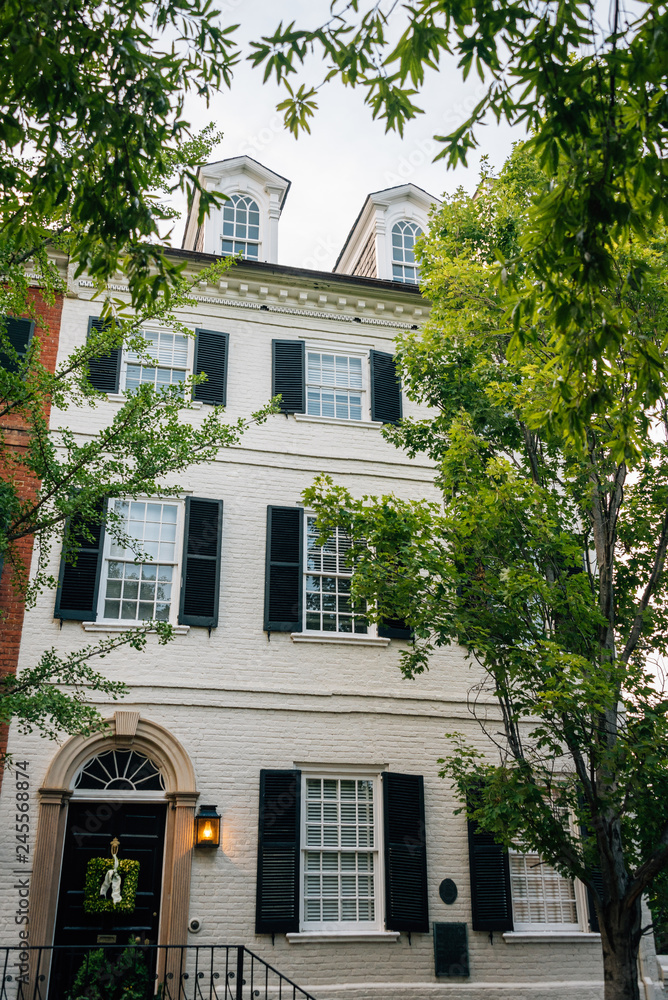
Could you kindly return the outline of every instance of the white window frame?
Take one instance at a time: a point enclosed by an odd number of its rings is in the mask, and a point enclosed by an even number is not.
[[[348,576],[339,572],[332,573],[326,572],[315,572],[308,569],[308,520],[317,516],[312,512],[305,510],[304,515],[303,545],[302,614],[302,632],[295,635],[314,637],[321,640],[360,642],[371,640],[375,643],[389,644],[389,639],[379,639],[377,635],[377,627],[375,623],[367,622],[366,632],[349,632],[308,629],[306,617],[308,613],[306,579],[310,575],[342,577],[352,579],[352,570]]]
[[[124,395],[126,391],[127,368],[129,364],[134,366],[138,364],[143,367],[160,368],[166,368],[170,370],[183,370],[187,379],[194,371],[195,337],[186,335],[187,345],[186,367],[176,369],[172,366],[156,364],[149,365],[142,361],[134,361],[128,357],[129,353],[125,347],[122,351],[119,381],[119,394]],[[183,336],[181,332],[163,325],[147,323],[142,325],[141,333],[173,334]]]
[[[220,229],[219,244],[221,256],[233,256],[241,252],[243,259],[257,261],[261,260],[262,236],[262,210],[257,199],[251,193],[237,191],[229,196],[229,200],[223,203],[220,210]],[[235,208],[235,221],[233,225],[236,227],[236,207],[240,200],[249,199],[255,206],[258,212],[258,239],[251,239],[248,235],[244,237],[226,236],[223,231],[225,223],[225,208],[234,202]],[[244,244],[244,251],[237,250],[227,251],[223,250],[223,241],[230,240],[234,243]],[[246,252],[246,248],[250,245],[256,247],[258,253],[254,256],[249,256]],[[251,223],[247,222],[246,226],[247,232]],[[250,207],[246,206],[247,213]]]
[[[569,879],[561,875],[551,866],[542,860],[536,852],[523,852],[509,847],[509,857],[511,897],[513,909],[513,931],[521,933],[526,932],[560,933],[569,932],[573,933],[582,931],[582,914],[586,911],[583,907],[583,886],[576,880]],[[534,857],[536,861],[536,866],[553,872],[557,877],[572,885],[575,911],[575,921],[566,923],[562,922],[543,922],[518,920],[515,915],[516,905],[516,898],[513,891],[512,857]],[[543,901],[547,901],[543,895]]]
[[[178,619],[181,588],[181,574],[183,555],[185,503],[181,500],[170,497],[149,497],[139,496],[137,502],[169,504],[177,508],[174,557],[173,570],[172,589],[168,622],[176,626]],[[96,624],[128,628],[132,628],[142,624],[142,620],[137,619],[109,618],[104,617],[106,589],[108,578],[108,562],[113,561],[129,562],[109,554],[114,540],[110,532],[105,531],[104,542],[100,572],[97,613]],[[155,564],[160,565],[160,560],[146,560],[135,564],[141,566]],[[129,497],[127,502],[133,503]],[[107,502],[114,503],[114,499]]]
[[[299,889],[300,908],[299,913],[300,934],[366,935],[381,934],[385,932],[384,868],[381,769],[344,766],[310,770],[302,768],[302,798],[300,838]],[[374,921],[306,921],[305,916],[305,860],[307,852],[327,849],[310,846],[306,844],[307,806],[306,779],[368,780],[373,784],[373,816],[374,846],[369,850],[362,848],[355,849],[355,853],[371,853],[374,857]],[[338,847],[329,850],[340,852]]]
[[[333,422],[360,426],[370,422],[371,418],[369,383],[369,353],[368,349],[350,347],[343,345],[322,344],[305,342],[305,409],[304,418],[310,420]],[[358,392],[361,397],[361,419],[326,416],[308,414],[308,393],[309,389],[308,372],[308,352],[351,358],[359,358],[361,362],[362,385]],[[357,390],[342,389],[348,394]],[[333,389],[336,393],[336,385]]]

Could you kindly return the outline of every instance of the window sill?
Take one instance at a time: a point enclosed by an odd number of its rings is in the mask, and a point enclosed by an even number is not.
[[[299,422],[308,422],[324,424],[353,426],[367,428],[375,428],[380,429],[383,425],[381,421],[358,420],[317,416],[300,413],[294,413],[293,416]]]
[[[327,943],[352,943],[356,942],[367,943],[387,943],[399,941],[400,933],[387,931],[379,932],[325,932],[315,931],[312,932],[287,933],[286,938],[290,944]]]
[[[600,934],[581,931],[513,931],[503,933],[502,937],[507,944],[542,943],[600,943]]]
[[[302,643],[319,643],[361,645],[383,647],[389,646],[391,640],[389,638],[368,636],[359,634],[337,633],[299,632],[301,633],[291,633],[291,638],[293,642]]]
[[[88,632],[107,633],[120,633],[136,629],[141,627],[142,623],[127,624],[96,622],[82,622],[83,629]],[[173,634],[178,635],[186,635],[190,630],[190,626],[186,625],[173,625]]]
[[[107,397],[109,401],[117,403],[125,403],[127,400],[127,396],[123,393],[108,393]],[[198,410],[202,408],[204,404],[201,400],[190,400],[190,408]]]

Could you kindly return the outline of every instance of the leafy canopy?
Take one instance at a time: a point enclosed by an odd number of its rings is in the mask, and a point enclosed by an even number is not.
[[[511,3],[414,0],[398,6],[393,0],[346,0],[332,4],[329,20],[313,30],[290,22],[254,43],[250,60],[288,89],[283,107],[287,126],[297,135],[316,111],[318,88],[335,78],[352,87],[362,88],[373,115],[401,133],[406,122],[420,114],[419,91],[447,59],[456,60],[464,79],[475,70],[488,89],[468,119],[447,136],[435,136],[450,167],[465,163],[483,123],[502,120],[526,128],[531,148],[543,172],[534,203],[528,209],[531,221],[514,247],[497,246],[497,274],[508,286],[504,303],[515,332],[509,351],[535,340],[538,347],[547,325],[551,326],[551,381],[543,387],[542,406],[555,428],[583,442],[589,417],[609,414],[617,400],[607,371],[622,350],[634,368],[633,392],[658,404],[664,370],[664,341],[638,338],[627,327],[635,291],[653,287],[648,272],[657,260],[630,251],[633,241],[646,242],[658,220],[667,218],[668,130],[665,110],[668,63],[668,12],[664,3],[649,2],[627,8],[613,0],[607,23],[600,21],[602,7],[591,0],[520,0]],[[621,418],[612,425],[618,456],[638,457],[642,444],[635,421]],[[296,86],[295,79],[312,57],[325,63],[318,87]],[[625,308],[620,308],[614,290],[624,293]]]
[[[554,316],[544,316],[530,337],[517,337],[508,326],[504,287],[497,282],[494,265],[499,250],[513,254],[533,222],[531,195],[545,180],[533,144],[517,149],[497,179],[485,177],[474,199],[461,191],[443,203],[422,243],[421,266],[425,291],[434,306],[424,330],[399,337],[397,356],[408,398],[433,408],[431,416],[383,428],[384,436],[411,455],[426,454],[435,464],[439,501],[405,500],[393,495],[357,497],[322,476],[303,496],[317,513],[323,537],[337,524],[351,533],[354,602],[365,602],[371,620],[401,617],[413,628],[414,642],[401,653],[402,671],[411,679],[427,668],[434,649],[458,642],[468,653],[472,671],[471,706],[489,742],[486,752],[454,732],[452,753],[441,763],[473,816],[502,843],[537,852],[566,876],[581,878],[594,894],[606,944],[623,932],[636,950],[640,935],[639,898],[668,864],[668,701],[655,675],[657,661],[668,653],[668,579],[664,570],[668,536],[668,401],[663,384],[647,386],[630,350],[621,349],[606,373],[617,408],[609,414],[588,413],[582,443],[545,415],[552,391],[555,360]],[[627,317],[634,339],[658,350],[668,329],[668,292],[663,275],[668,264],[668,232],[658,223],[651,237],[617,246],[614,265],[617,282],[606,291]],[[638,443],[638,459],[632,472],[616,449],[615,428],[623,420]],[[640,266],[647,276],[640,287],[629,285],[625,275]],[[537,281],[529,259],[524,265],[523,281]]]
[[[46,249],[54,244],[70,255],[77,275],[84,270],[100,283],[122,268],[129,281],[133,304],[139,308],[168,288],[180,266],[166,256],[160,246],[172,214],[160,201],[160,188],[165,186],[200,193],[200,221],[221,196],[202,189],[196,174],[202,148],[182,116],[185,95],[191,90],[208,100],[218,87],[229,83],[236,56],[232,36],[236,26],[222,27],[210,0],[66,0],[8,0],[0,7],[0,60],[3,66],[0,98],[0,274],[4,282],[21,284],[23,265],[28,261],[46,283],[53,274]],[[16,312],[0,300],[0,313]]]

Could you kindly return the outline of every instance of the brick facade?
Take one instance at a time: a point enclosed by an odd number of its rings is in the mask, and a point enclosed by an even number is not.
[[[6,563],[0,579],[0,606],[4,615],[0,618],[0,677],[15,674],[18,663],[20,642],[24,619],[24,603],[22,597],[13,584],[11,567]],[[40,339],[40,360],[50,372],[55,371],[63,303],[63,295],[57,295],[53,305],[47,304],[37,290],[30,290],[29,295],[34,305],[37,318],[34,337]],[[27,430],[25,421],[19,416],[10,414],[0,419],[0,426],[7,449],[19,457],[26,445]],[[28,477],[21,474],[20,467],[9,470],[0,464],[0,477],[11,477],[22,497],[33,496],[37,484]],[[29,573],[33,546],[32,536],[27,536],[17,542],[16,551],[21,562]],[[5,754],[7,744],[7,727],[1,726],[0,731],[0,757]],[[48,420],[50,408],[47,403],[45,413]],[[2,781],[2,768],[0,764],[0,785]]]

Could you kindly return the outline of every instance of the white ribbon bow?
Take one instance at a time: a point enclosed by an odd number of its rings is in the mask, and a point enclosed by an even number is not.
[[[110,887],[111,889],[111,897],[114,904],[118,904],[121,900],[121,873],[118,871],[119,863],[117,855],[115,855],[113,868],[108,869],[105,875],[100,891],[101,896],[106,897]]]

